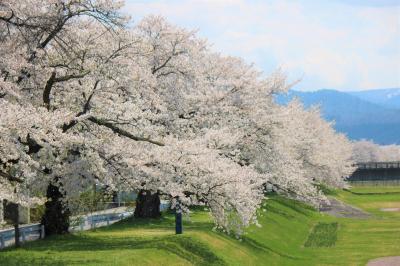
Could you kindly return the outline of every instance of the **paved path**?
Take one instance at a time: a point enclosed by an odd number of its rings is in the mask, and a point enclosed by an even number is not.
[[[367,266],[399,266],[400,264],[400,256],[395,256],[393,257],[387,257],[379,258],[371,260],[367,263]]]
[[[369,218],[372,216],[371,215],[358,208],[355,207],[342,202],[332,197],[329,197],[330,205],[324,204],[320,209],[321,212],[329,214],[336,217],[355,218],[364,219]]]

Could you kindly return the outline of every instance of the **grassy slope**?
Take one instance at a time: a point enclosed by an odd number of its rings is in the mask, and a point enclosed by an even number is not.
[[[400,218],[389,214],[378,213],[379,217],[367,220],[341,219],[323,215],[300,203],[279,197],[273,196],[260,212],[260,223],[263,227],[251,226],[241,241],[212,230],[213,225],[207,213],[203,211],[195,211],[190,220],[185,222],[185,233],[179,236],[174,235],[173,216],[167,216],[157,221],[125,221],[106,228],[69,236],[54,237],[41,241],[32,242],[20,249],[9,249],[0,253],[0,265],[7,265],[140,265],[306,265],[363,265],[370,259],[383,256],[400,255]],[[320,223],[334,223],[338,222],[337,241],[333,247],[303,247],[314,225]],[[368,195],[358,195],[347,192],[339,192],[338,197],[361,207],[365,206],[379,199],[376,194],[372,201]],[[400,202],[400,197],[388,197],[385,193],[383,202]],[[369,211],[374,208],[366,207]]]

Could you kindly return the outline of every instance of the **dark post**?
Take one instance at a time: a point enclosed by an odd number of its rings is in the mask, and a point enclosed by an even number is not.
[[[20,247],[20,240],[19,223],[19,207],[16,203],[15,211],[14,222],[15,239],[15,245],[16,247]]]
[[[18,247],[20,246],[19,237],[19,208],[18,204],[8,201],[4,200],[4,219],[14,225],[14,230],[15,246]]]
[[[182,211],[178,202],[175,209],[175,214],[176,230],[176,234],[182,234],[183,229],[182,218]]]
[[[20,238],[19,229],[19,205],[15,203],[7,201],[4,201],[4,216],[6,221],[8,221],[13,224],[14,228],[15,244],[16,248],[20,246],[19,236]]]
[[[20,247],[20,237],[19,230],[19,226],[18,224],[14,224],[15,236],[15,245],[16,247]]]

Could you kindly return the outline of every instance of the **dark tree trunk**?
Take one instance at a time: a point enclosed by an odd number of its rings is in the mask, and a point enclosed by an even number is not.
[[[135,219],[136,218],[158,218],[161,216],[160,207],[160,198],[158,193],[151,193],[151,191],[147,190],[141,190],[138,194],[136,201],[136,206],[134,214]]]
[[[47,196],[48,200],[45,204],[45,212],[42,218],[42,223],[45,228],[45,235],[62,234],[68,233],[70,211],[63,205],[62,201],[63,195],[60,191],[59,187],[50,183],[47,189]]]

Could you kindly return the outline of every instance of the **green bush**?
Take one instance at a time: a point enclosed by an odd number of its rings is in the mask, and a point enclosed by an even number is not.
[[[30,220],[33,224],[34,223],[40,222],[45,212],[45,205],[40,205],[30,209]]]

